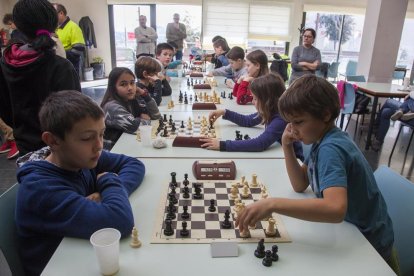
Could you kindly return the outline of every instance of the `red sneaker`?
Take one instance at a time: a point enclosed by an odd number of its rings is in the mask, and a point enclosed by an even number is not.
[[[11,147],[11,148],[7,156],[8,159],[12,159],[18,156],[19,155],[19,151],[15,142],[16,141],[10,141]]]
[[[0,153],[5,153],[10,151],[11,149],[11,142],[13,141],[7,141],[1,145],[0,149]]]

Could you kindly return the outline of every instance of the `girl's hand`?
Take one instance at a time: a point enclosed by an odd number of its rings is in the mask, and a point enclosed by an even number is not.
[[[140,118],[146,120],[151,120],[150,116],[147,114],[142,114],[141,113]]]
[[[288,123],[287,126],[286,126],[282,136],[282,145],[284,146],[288,146],[294,144],[292,143],[299,140],[297,135],[299,134],[295,131],[294,131],[291,123]]]
[[[216,138],[201,138],[200,141],[205,143],[200,146],[203,148],[205,148],[211,150],[219,150],[220,148],[220,140]]]
[[[221,109],[222,110],[216,110],[209,113],[209,121],[212,121],[214,123],[217,119],[225,114],[225,110]]]
[[[146,94],[147,92],[143,89],[137,86],[136,89],[136,91],[137,95],[142,96]]]
[[[243,81],[244,77],[245,76],[241,76],[237,81],[238,85],[239,84]]]
[[[247,205],[246,207],[237,218],[235,223],[236,227],[238,226],[241,233],[244,229],[248,229],[248,226],[255,226],[256,222],[270,216],[272,212],[271,206],[274,199],[270,198],[266,198],[268,199],[263,199],[256,202],[252,204]]]

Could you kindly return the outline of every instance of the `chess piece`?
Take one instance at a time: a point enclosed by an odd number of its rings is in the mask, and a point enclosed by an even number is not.
[[[194,188],[195,194],[193,194],[193,198],[196,199],[202,199],[201,189],[199,184],[195,183],[194,184]]]
[[[188,104],[188,98],[186,94],[184,97],[184,104]]]
[[[208,209],[210,212],[215,212],[216,210],[215,204],[215,200],[214,199],[210,199],[210,205]]]
[[[174,186],[177,187],[176,174],[176,172],[171,172],[170,175],[171,175],[171,179],[170,186]]]
[[[174,230],[172,228],[172,223],[171,219],[168,219],[168,217],[165,221],[165,228],[163,232],[164,232],[164,235],[168,236],[172,236],[174,234]]]
[[[233,184],[231,189],[231,193],[230,197],[231,199],[235,199],[238,198],[238,194],[239,192],[237,186],[237,184]]]
[[[271,237],[276,236],[276,232],[275,225],[276,222],[274,218],[269,218],[268,221],[268,225],[265,231],[265,233],[266,235]]]
[[[187,125],[187,130],[192,130],[192,124],[190,120]]]
[[[258,187],[257,176],[257,174],[253,174],[252,176],[252,180],[250,186],[251,187]]]
[[[183,237],[187,237],[189,235],[189,231],[187,229],[187,223],[188,222],[184,221],[182,223],[182,230],[180,230],[180,235]]]
[[[130,246],[133,248],[138,248],[140,247],[142,243],[139,241],[138,236],[138,231],[135,226],[134,226],[132,230],[132,235],[131,233],[132,240],[131,238]]]
[[[189,194],[189,189],[186,185],[183,190],[183,198],[185,198],[186,199],[190,197]]]
[[[237,213],[237,211],[239,207],[238,203],[239,205],[241,202],[242,201],[238,198],[237,198],[235,199],[234,200],[234,204],[233,209],[234,213]]]
[[[273,266],[272,265],[273,262],[272,257],[272,252],[269,250],[268,249],[265,253],[265,256],[263,260],[262,259],[262,264],[267,267]]]
[[[181,218],[184,219],[189,219],[190,215],[188,212],[188,207],[189,206],[185,205],[183,207],[183,213],[181,214]]]
[[[240,188],[242,188],[244,184],[245,180],[245,176],[243,176],[242,175],[241,180],[238,184]]]
[[[247,134],[245,135],[244,135],[243,139],[246,140],[247,140],[251,139],[249,135]]]
[[[241,195],[242,198],[249,198],[250,193],[249,192],[249,187],[246,185],[244,185],[243,188],[243,193]]]
[[[239,216],[244,209],[245,209],[245,203],[240,201],[238,204],[237,211],[235,215],[236,218],[239,217]]]
[[[258,243],[257,249],[255,250],[254,255],[258,258],[264,258],[265,254],[265,252],[264,239],[261,239]]]
[[[163,137],[168,137],[168,129],[166,125],[164,128],[163,135]]]
[[[230,221],[229,220],[230,216],[230,212],[231,211],[227,210],[226,209],[224,217],[224,221],[221,224],[221,226],[225,229],[230,229],[232,226]]]
[[[267,188],[263,185],[262,184],[261,193],[261,198],[264,199],[268,197],[268,195]]]
[[[190,102],[194,101],[193,100],[193,96],[191,94],[189,97]]]
[[[173,118],[172,120],[172,115],[170,115],[169,120],[169,124],[171,127],[174,123]]]
[[[241,238],[249,238],[250,236],[250,230],[247,228],[244,229],[244,230],[239,233]]]
[[[189,185],[188,175],[186,172],[184,175],[183,185],[185,186]]]
[[[177,133],[176,132],[176,128],[175,123],[173,123],[171,129],[170,133],[173,134]]]
[[[184,123],[184,121],[181,121],[181,124],[180,128],[184,129],[185,128]]]
[[[167,121],[167,114],[163,114],[163,123],[166,123]]]
[[[271,258],[272,256],[272,261],[274,261],[275,262],[279,260],[279,257],[277,253],[278,251],[278,247],[277,245],[273,245],[272,248],[272,253]]]

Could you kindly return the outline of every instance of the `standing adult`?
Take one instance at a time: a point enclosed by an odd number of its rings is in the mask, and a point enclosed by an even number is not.
[[[321,55],[319,50],[313,46],[314,41],[316,37],[316,33],[314,29],[308,28],[302,32],[302,36],[303,40],[302,44],[294,48],[291,59],[291,64],[292,72],[290,77],[289,84],[298,78],[306,74],[315,74],[315,72],[321,64]]]
[[[75,69],[79,76],[81,75],[82,61],[83,52],[85,51],[85,43],[82,31],[78,25],[67,16],[67,10],[63,5],[58,3],[54,3],[53,5],[56,10],[58,18],[58,27],[56,33],[61,41],[65,50],[67,58],[73,65]]]
[[[155,57],[155,47],[158,36],[156,32],[153,28],[146,25],[147,21],[147,19],[145,15],[140,15],[139,18],[139,25],[135,30],[135,36],[137,45],[136,50],[136,54],[137,58],[142,55],[147,55],[153,57]]]
[[[180,17],[179,13],[174,13],[173,18],[174,22],[170,23],[167,24],[166,33],[167,43],[172,42],[174,42],[177,46],[177,51],[175,55],[175,59],[177,60],[181,60],[183,55],[183,40],[187,37],[185,25],[183,23],[179,23]]]
[[[46,0],[19,0],[15,5],[13,11],[13,20],[17,27],[28,39],[28,44],[14,42],[5,49],[4,54],[0,61],[0,116],[13,130],[16,143],[21,155],[40,149],[45,145],[41,138],[41,131],[38,113],[44,99],[52,93],[62,90],[81,90],[78,77],[73,67],[68,60],[56,55],[54,50],[55,44],[51,37],[58,24],[57,15],[53,6]]]

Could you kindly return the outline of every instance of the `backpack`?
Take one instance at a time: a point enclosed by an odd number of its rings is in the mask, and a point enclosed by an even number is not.
[[[277,60],[273,60],[270,67],[271,72],[277,73],[282,77],[284,81],[287,81],[288,79],[288,65],[286,61],[282,59],[275,59]]]

